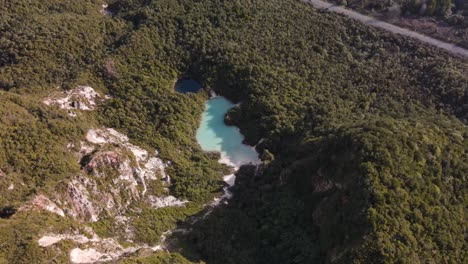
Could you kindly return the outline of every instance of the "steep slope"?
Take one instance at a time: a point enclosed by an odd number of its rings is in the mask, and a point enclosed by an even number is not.
[[[0,188],[5,195],[1,197],[0,242],[0,262],[13,263],[72,262],[110,260],[126,263],[186,263],[185,259],[215,263],[463,263],[467,259],[463,233],[466,226],[467,127],[468,71],[467,62],[420,43],[371,28],[345,18],[316,10],[307,4],[291,0],[254,1],[130,0],[112,1],[103,13],[101,1],[8,1],[1,3],[0,42],[0,136]],[[226,116],[226,122],[238,125],[248,141],[261,152],[263,163],[259,168],[242,167],[232,200],[203,219],[198,217],[204,205],[223,190],[222,176],[226,168],[218,164],[216,155],[203,153],[195,140],[195,132],[210,88],[240,104]],[[197,94],[174,93],[174,82],[181,77],[191,77],[203,83],[205,90]],[[160,245],[169,230],[179,225],[188,228]],[[175,253],[152,252],[163,247]]]
[[[384,1],[368,0],[364,1],[360,0],[329,0],[328,2],[356,10],[360,12],[374,16],[400,26],[428,35],[446,42],[454,43],[461,47],[468,48],[468,6],[465,0],[406,0]]]

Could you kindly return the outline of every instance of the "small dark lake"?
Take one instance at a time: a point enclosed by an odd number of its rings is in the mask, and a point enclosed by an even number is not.
[[[199,92],[202,88],[201,84],[196,81],[192,79],[185,78],[183,79],[179,79],[176,84],[175,89],[177,92],[182,93],[195,93]]]

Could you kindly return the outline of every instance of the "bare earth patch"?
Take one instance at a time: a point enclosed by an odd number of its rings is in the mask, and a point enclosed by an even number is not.
[[[453,43],[465,48],[468,48],[468,29],[464,29],[451,26],[444,22],[434,18],[426,17],[401,17],[397,18],[387,19],[387,22],[422,33],[426,35],[434,37],[434,38]],[[375,16],[382,20],[384,18],[381,16]]]
[[[77,115],[77,110],[86,111],[90,111],[95,109],[98,101],[103,98],[91,87],[87,86],[79,86],[74,89],[67,91],[57,92],[52,94],[42,102],[48,106],[52,105],[56,105],[60,108],[68,111],[69,116],[74,117]]]

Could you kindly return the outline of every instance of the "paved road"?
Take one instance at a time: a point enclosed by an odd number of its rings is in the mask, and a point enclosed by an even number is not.
[[[324,9],[328,10],[332,12],[339,13],[368,25],[380,28],[395,33],[410,37],[429,44],[446,50],[454,54],[460,55],[468,57],[468,50],[457,46],[453,44],[441,41],[424,35],[407,29],[396,26],[369,16],[367,16],[340,6],[318,0],[302,0],[302,1],[310,4],[319,9]]]

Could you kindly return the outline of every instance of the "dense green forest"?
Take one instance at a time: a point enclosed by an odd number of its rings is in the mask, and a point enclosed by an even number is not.
[[[162,253],[152,256],[132,256],[121,263],[185,263],[205,261],[209,263],[463,263],[467,261],[466,235],[468,155],[468,62],[412,40],[371,28],[337,15],[317,10],[299,1],[289,0],[254,1],[188,0],[118,0],[109,2],[110,16],[100,12],[102,2],[93,0],[58,1],[0,0],[0,189],[2,193],[0,200],[0,263],[65,263],[70,245],[64,244],[62,253],[39,247],[36,242],[46,225],[60,231],[83,224],[44,213],[17,211],[21,205],[35,194],[53,192],[56,184],[68,180],[81,169],[64,146],[69,142],[79,141],[91,126],[112,127],[128,135],[134,143],[159,151],[161,157],[172,162],[168,172],[173,180],[171,190],[175,196],[193,201],[184,208],[143,209],[132,216],[138,243],[156,243],[162,233],[178,224],[190,230],[177,236],[171,248],[178,253]],[[219,193],[226,168],[217,163],[217,157],[203,152],[195,141],[195,132],[210,88],[240,105],[228,113],[225,122],[239,126],[249,144],[256,145],[263,161],[259,168],[244,166],[239,171],[233,199],[193,225],[184,220],[200,213],[201,207]],[[58,87],[65,90],[86,84],[111,97],[92,112],[72,118],[59,109],[45,106],[41,100]],[[203,84],[205,90],[197,94],[174,93],[174,82],[181,77],[191,77]],[[116,235],[105,219],[93,224],[99,235]],[[6,190],[11,182],[20,187],[13,193]]]

